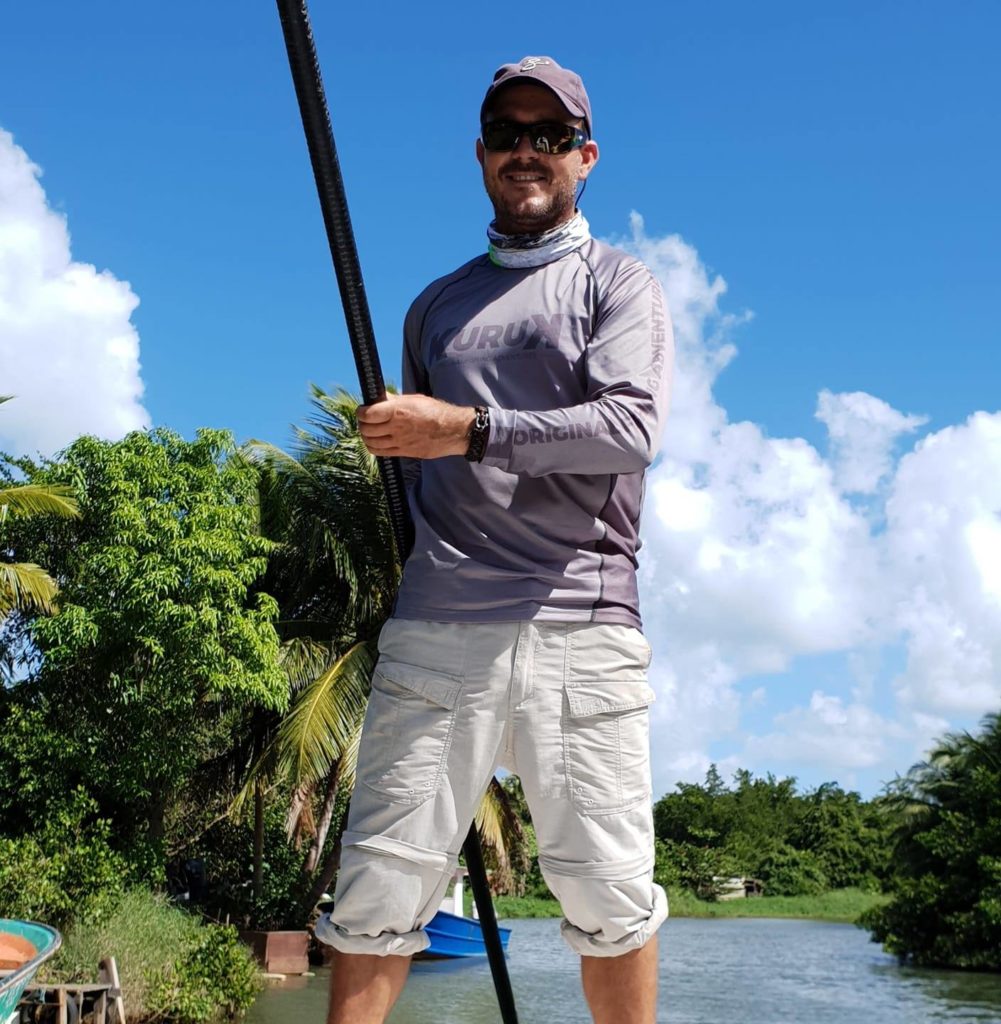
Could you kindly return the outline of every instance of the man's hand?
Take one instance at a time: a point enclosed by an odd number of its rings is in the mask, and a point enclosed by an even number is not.
[[[404,457],[430,459],[451,455],[464,455],[469,446],[469,434],[475,418],[475,408],[457,406],[420,394],[388,394],[385,400],[370,405],[358,407],[357,414],[360,434],[369,452],[377,456]]]

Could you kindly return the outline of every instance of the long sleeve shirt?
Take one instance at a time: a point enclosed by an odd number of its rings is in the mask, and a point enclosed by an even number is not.
[[[596,621],[641,626],[635,573],[644,472],[654,458],[667,413],[673,358],[673,334],[660,285],[642,262],[591,238],[578,249],[544,266],[524,269],[501,268],[482,255],[433,283],[412,304],[404,325],[403,391],[420,392],[462,406],[487,406],[490,416],[490,437],[482,463],[470,463],[459,455],[408,463],[405,467],[416,542],[406,565],[395,614],[404,618],[475,622],[507,620]]]

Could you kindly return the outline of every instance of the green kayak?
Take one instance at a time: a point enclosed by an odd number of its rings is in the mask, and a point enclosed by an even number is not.
[[[31,980],[42,963],[56,953],[61,943],[61,936],[57,931],[45,925],[29,922],[0,918],[0,1024],[4,1024],[14,1012],[23,990]]]

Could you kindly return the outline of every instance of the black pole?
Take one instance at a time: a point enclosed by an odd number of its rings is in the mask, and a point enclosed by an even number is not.
[[[369,404],[385,397],[386,392],[368,306],[310,23],[306,0],[277,0],[287,52],[350,338],[364,402]],[[463,847],[501,1013],[503,1024],[517,1024],[517,1016],[506,962],[489,891],[478,834],[472,824]],[[412,545],[413,530],[399,460],[379,457],[378,462],[384,484],[396,547],[402,564]]]

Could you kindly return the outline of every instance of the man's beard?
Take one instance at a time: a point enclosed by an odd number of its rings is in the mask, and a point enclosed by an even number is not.
[[[577,180],[563,177],[553,178],[552,183],[556,186],[554,191],[527,199],[516,200],[504,195],[499,173],[496,182],[484,176],[484,184],[489,198],[494,208],[495,216],[499,229],[508,234],[538,234],[570,218],[576,206]],[[536,168],[526,167],[518,170],[531,171]],[[508,169],[504,168],[501,173],[505,173]]]

